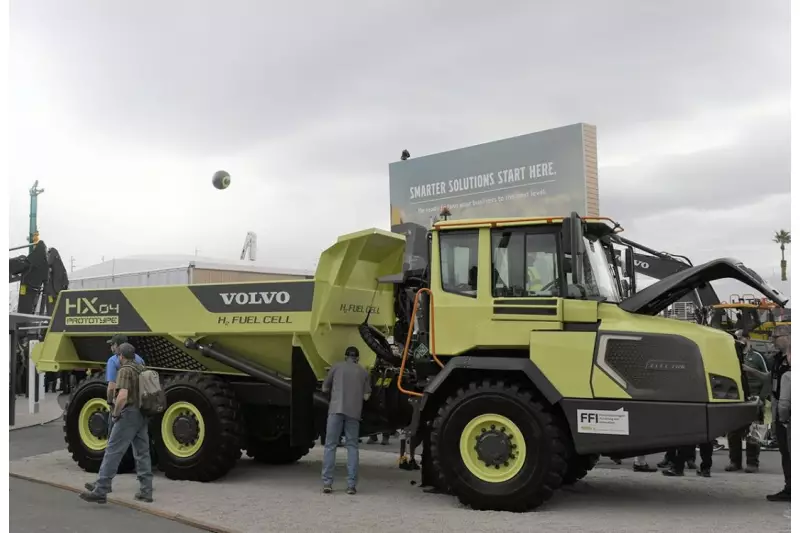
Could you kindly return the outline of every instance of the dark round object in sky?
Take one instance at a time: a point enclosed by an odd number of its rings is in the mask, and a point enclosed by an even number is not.
[[[230,184],[231,179],[229,173],[223,170],[219,170],[214,173],[212,180],[213,185],[216,189],[223,190],[227,188]]]

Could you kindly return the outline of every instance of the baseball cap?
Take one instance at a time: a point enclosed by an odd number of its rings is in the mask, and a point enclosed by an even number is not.
[[[128,338],[126,335],[122,334],[114,334],[107,342],[107,344],[111,345],[115,344],[119,346],[124,343],[128,343]]]

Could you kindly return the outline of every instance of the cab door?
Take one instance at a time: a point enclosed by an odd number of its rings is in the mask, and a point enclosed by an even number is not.
[[[489,231],[491,261],[490,286],[492,304],[491,317],[494,329],[499,333],[521,338],[524,332],[525,344],[530,330],[560,330],[563,317],[563,301],[561,297],[562,282],[558,226],[542,225],[540,226],[496,228]]]

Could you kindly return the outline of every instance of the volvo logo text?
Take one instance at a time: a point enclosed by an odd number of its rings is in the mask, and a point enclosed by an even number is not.
[[[288,303],[291,297],[289,293],[285,291],[269,291],[271,292],[227,293],[221,293],[220,295],[225,305],[230,305],[234,304],[241,305],[247,305],[270,304],[274,302],[283,305]]]

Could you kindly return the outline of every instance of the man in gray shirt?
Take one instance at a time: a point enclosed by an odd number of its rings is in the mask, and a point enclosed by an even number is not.
[[[356,490],[359,456],[358,443],[361,415],[363,404],[370,396],[371,388],[368,372],[359,364],[359,350],[353,346],[346,348],[344,361],[336,364],[331,368],[322,386],[322,391],[331,393],[327,423],[323,461],[322,477],[324,494],[332,492],[336,450],[343,431],[345,436],[345,445],[347,449],[347,494],[355,494]]]

